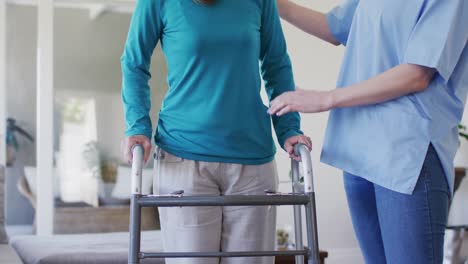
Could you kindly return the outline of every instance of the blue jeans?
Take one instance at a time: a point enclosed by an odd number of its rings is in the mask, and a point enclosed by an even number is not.
[[[364,179],[344,172],[344,183],[353,224],[357,238],[365,260],[369,264],[420,264],[443,263],[443,248],[445,229],[448,216],[448,209],[451,196],[440,161],[436,152],[431,144],[428,150],[425,161],[413,194],[409,195],[395,192],[372,183]]]

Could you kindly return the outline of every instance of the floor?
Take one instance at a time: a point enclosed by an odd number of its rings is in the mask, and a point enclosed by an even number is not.
[[[6,245],[0,245],[0,264],[20,264],[22,263],[13,250],[10,246]]]

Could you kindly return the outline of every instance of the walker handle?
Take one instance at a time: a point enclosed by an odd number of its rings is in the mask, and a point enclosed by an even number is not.
[[[142,146],[138,144],[137,144],[132,147],[133,159],[132,158],[131,180],[131,193],[134,194],[139,195],[143,192],[141,190],[142,188],[142,178],[143,160],[144,150]]]
[[[304,192],[307,193],[314,193],[313,171],[313,167],[310,150],[309,149],[306,145],[302,144],[298,144],[294,146],[295,154],[301,157],[302,164],[303,166],[304,188]]]

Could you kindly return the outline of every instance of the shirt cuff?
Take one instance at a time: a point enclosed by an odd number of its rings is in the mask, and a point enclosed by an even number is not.
[[[151,140],[152,134],[152,130],[144,130],[134,129],[130,129],[125,132],[125,136],[127,137],[139,135],[143,135],[147,137],[147,138]]]
[[[410,53],[412,54],[407,54],[404,59],[404,63],[407,64],[412,64],[430,68],[435,69],[440,76],[442,77],[446,84],[449,81],[453,72],[453,68],[449,69],[449,67],[445,67],[439,63],[437,59],[435,58],[431,58],[431,56],[430,55],[420,54]]]
[[[326,19],[330,30],[335,39],[339,41],[342,45],[346,45],[347,40],[348,36],[347,34],[343,34],[341,27],[341,21],[337,18],[335,14],[335,10],[333,10],[326,14]]]

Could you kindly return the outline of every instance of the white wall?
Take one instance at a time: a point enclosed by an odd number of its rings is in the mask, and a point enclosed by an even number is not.
[[[31,133],[35,135],[36,129],[36,64],[36,44],[37,32],[36,22],[37,16],[35,10],[27,8],[21,9],[21,13],[17,8],[7,5],[7,99],[7,115],[18,119],[21,126]],[[36,153],[34,144],[27,144],[27,141],[20,139],[20,145],[24,148],[18,154],[19,158],[29,164],[35,160],[35,154],[31,155],[28,153]]]
[[[320,163],[319,158],[328,117],[326,113],[310,115],[302,115],[303,131],[311,137],[314,143],[313,159],[315,167],[315,180],[316,188],[320,247],[329,251],[330,255],[329,263],[363,263],[353,231],[344,191],[341,171]],[[335,87],[344,48],[330,45],[308,35],[284,22],[284,29],[288,45],[289,52],[292,59],[296,82],[299,87],[306,89],[327,90]],[[302,0],[297,2],[305,6],[326,12],[338,4],[340,0],[318,1]],[[284,153],[280,153],[277,160],[281,179],[286,181],[290,166],[289,161]],[[292,224],[292,209],[280,208],[279,212],[278,227],[283,227]],[[290,191],[289,184],[284,183],[280,185],[280,190]]]
[[[450,214],[449,221],[449,225],[468,225],[468,211],[467,207],[468,195],[468,177],[465,177],[454,197]],[[468,168],[468,143],[465,139],[461,139],[460,143],[460,147],[455,159],[455,166],[460,167]],[[461,123],[468,126],[468,109],[466,109]]]

